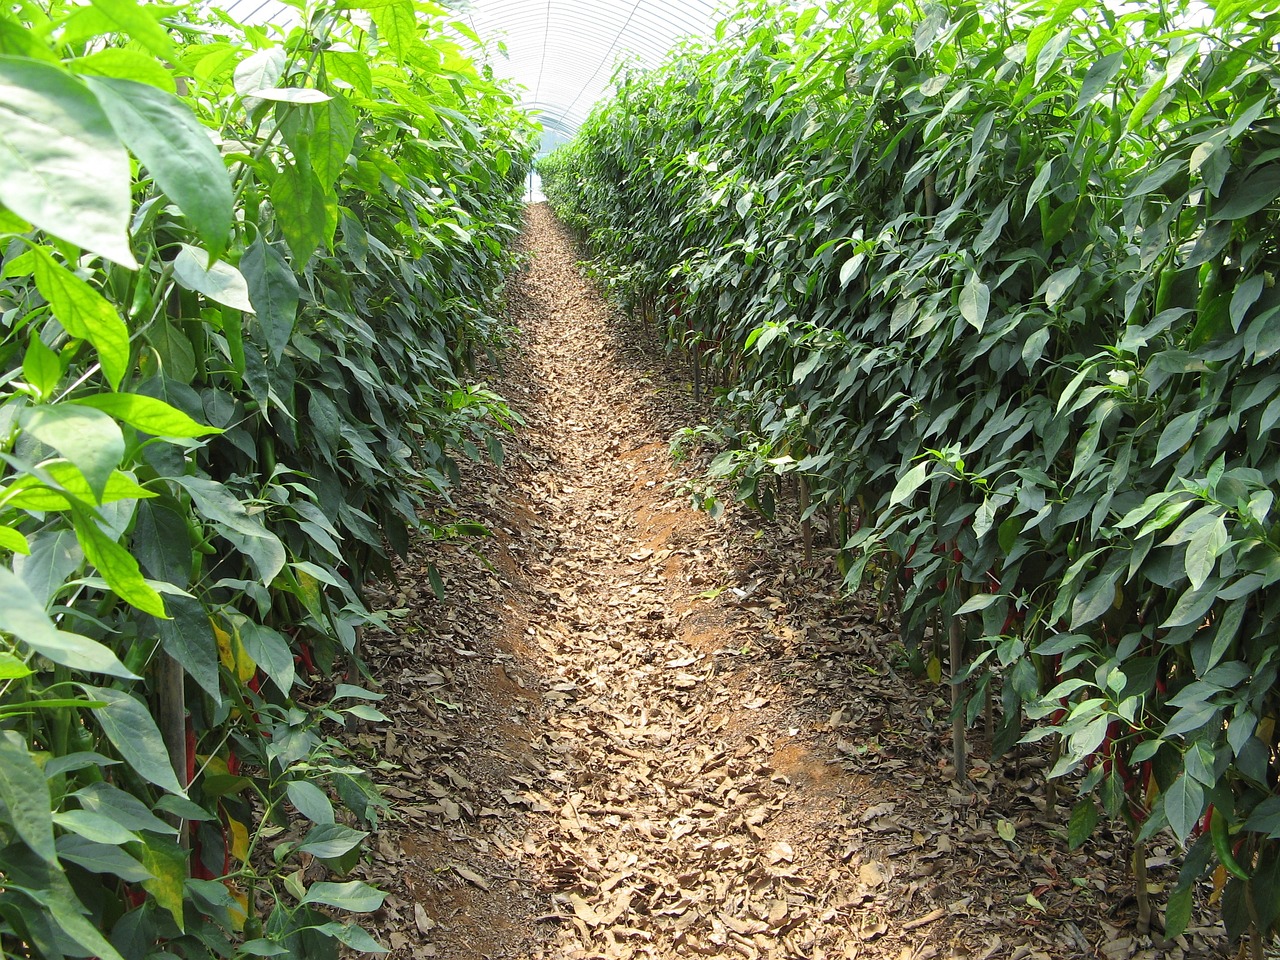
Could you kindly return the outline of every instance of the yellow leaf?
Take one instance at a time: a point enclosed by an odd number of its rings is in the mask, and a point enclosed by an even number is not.
[[[142,887],[151,894],[159,905],[170,913],[180,930],[184,930],[183,901],[189,853],[171,842],[143,834],[141,863],[152,874],[151,878],[142,882]]]
[[[238,630],[227,631],[217,619],[209,618],[214,632],[221,663],[229,671],[235,674],[241,683],[247,683],[254,675],[257,669],[256,664],[245,650],[240,638]]]
[[[927,666],[927,676],[929,680],[935,684],[940,684],[942,677],[942,668],[939,656],[935,655],[929,659]]]
[[[247,921],[248,909],[248,899],[247,894],[231,881],[224,881],[225,886],[238,905],[239,909],[228,907],[228,913],[233,927],[236,932],[242,932]]]
[[[246,826],[233,818],[228,818],[227,826],[231,837],[230,850],[232,857],[238,861],[245,862],[248,855],[248,832]]]
[[[1220,864],[1216,868],[1212,874],[1213,886],[1209,901],[1210,906],[1216,905],[1221,898],[1228,878],[1226,867]]]
[[[310,613],[321,617],[323,613],[321,604],[322,594],[319,581],[304,570],[294,570],[299,591],[298,595]]]

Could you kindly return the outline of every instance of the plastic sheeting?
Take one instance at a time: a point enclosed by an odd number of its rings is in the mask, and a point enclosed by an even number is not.
[[[498,76],[515,81],[523,90],[523,102],[545,125],[544,150],[572,136],[596,102],[608,95],[615,70],[623,62],[655,67],[680,39],[710,36],[725,0],[474,0],[445,4],[457,11],[457,18],[487,42],[483,56]],[[231,0],[221,6],[239,22],[290,26],[298,22],[297,11],[276,0]]]

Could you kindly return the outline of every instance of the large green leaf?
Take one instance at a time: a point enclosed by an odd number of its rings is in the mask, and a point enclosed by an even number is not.
[[[109,874],[131,883],[136,883],[149,880],[153,875],[136,860],[118,846],[68,835],[59,838],[57,842],[57,853],[60,860],[78,865],[89,871],[100,874]]]
[[[107,647],[92,639],[57,629],[44,606],[31,591],[27,584],[10,570],[0,567],[0,605],[5,613],[0,628],[16,637],[33,650],[53,661],[79,670],[130,679],[138,679]]]
[[[166,604],[172,619],[158,623],[158,630],[165,650],[215,702],[220,703],[222,698],[219,676],[217,644],[206,610],[197,600],[181,597],[170,597]]]
[[[78,75],[114,78],[145,83],[172,95],[175,90],[175,74],[155,58],[137,50],[118,47],[109,47],[72,60],[68,67]]]
[[[103,531],[96,520],[81,509],[73,509],[74,526],[79,543],[87,559],[98,571],[112,591],[134,607],[157,618],[166,617],[164,602],[160,595],[142,576],[137,560],[131,553]]]
[[[296,163],[286,163],[271,182],[269,190],[277,221],[293,256],[295,267],[299,270],[311,257],[319,246],[332,238],[337,226],[337,201],[326,192],[309,165],[304,167]]]
[[[1163,795],[1164,810],[1171,828],[1180,842],[1185,843],[1204,810],[1205,802],[1203,786],[1184,774],[1174,781]]]
[[[53,65],[9,56],[0,56],[0,203],[40,229],[131,269],[137,266],[128,238],[131,201],[131,177],[128,155],[93,94],[85,84]]]
[[[343,883],[321,882],[313,884],[302,899],[301,903],[321,904],[355,912],[371,912],[378,909],[385,899],[385,894],[360,881],[351,881]]]
[[[296,320],[299,298],[299,288],[295,275],[276,245],[266,243],[260,235],[241,257],[239,267],[248,285],[248,293],[274,361],[280,360],[292,334]]]
[[[209,256],[207,252],[183,243],[173,264],[173,277],[185,288],[204,295],[216,302],[249,313],[253,312],[245,279],[235,267],[223,261],[208,262]]]
[[[246,651],[286,697],[290,695],[295,677],[293,654],[286,640],[274,629],[246,619],[238,623],[239,635]]]
[[[54,315],[71,336],[89,341],[97,349],[103,371],[112,387],[118,388],[128,368],[130,357],[129,329],[115,308],[104,296],[82,279],[56,262],[45,247],[36,248],[34,275],[39,292],[49,301]]]
[[[29,848],[47,862],[56,862],[56,857],[50,808],[51,802],[47,782],[28,750],[26,742],[14,730],[0,731],[0,797],[4,802],[9,821],[13,829]]]
[[[164,10],[153,5],[145,6],[135,0],[90,0],[94,8],[106,17],[118,31],[139,43],[157,56],[170,61],[176,59],[172,42],[167,32],[156,18],[156,13]]]
[[[221,429],[203,424],[162,400],[145,395],[130,393],[113,393],[74,398],[72,403],[97,409],[146,433],[158,436],[178,438],[195,438],[223,433]]]
[[[325,103],[314,108],[315,130],[312,141],[311,156],[312,167],[319,184],[327,191],[333,188],[351,152],[357,129],[357,120],[355,111],[348,99],[341,95],[336,95]]]
[[[332,804],[327,795],[317,785],[305,780],[291,780],[286,785],[286,794],[299,812],[316,824],[333,824],[335,820]]]
[[[26,409],[20,418],[24,431],[53,449],[80,470],[100,503],[109,479],[123,457],[125,448],[123,435],[118,425],[111,417],[100,411],[74,405],[64,404],[53,406],[46,405]]]
[[[101,77],[86,80],[121,139],[145,166],[161,190],[186,214],[197,234],[208,247],[212,256],[217,257],[226,246],[232,224],[232,187],[225,164],[206,127],[193,114],[189,107],[172,94],[133,80]]]
[[[93,712],[103,731],[122,757],[136,773],[151,783],[173,793],[186,796],[173,768],[161,734],[147,707],[136,698],[122,691],[80,684],[86,693],[93,698],[104,702],[106,706],[95,708]]]
[[[200,514],[216,525],[220,534],[234,545],[252,561],[263,584],[269,584],[284,567],[286,556],[284,546],[276,535],[267,530],[260,521],[250,516],[245,506],[224,485],[208,479],[193,477],[174,477],[173,480],[190,494]]]
[[[990,307],[990,291],[986,284],[982,282],[978,274],[973,272],[966,281],[959,296],[959,309],[964,319],[979,332],[983,330]]]

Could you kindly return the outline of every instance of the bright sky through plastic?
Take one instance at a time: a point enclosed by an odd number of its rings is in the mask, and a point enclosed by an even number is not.
[[[615,68],[623,62],[656,67],[681,39],[712,36],[722,0],[460,0],[445,4],[457,10],[457,20],[471,27],[488,45],[486,56],[496,75],[514,81],[523,88],[522,101],[545,126],[544,151],[572,135],[596,103],[609,95]],[[231,0],[226,11],[239,22],[289,27],[298,22],[297,11],[276,0]]]

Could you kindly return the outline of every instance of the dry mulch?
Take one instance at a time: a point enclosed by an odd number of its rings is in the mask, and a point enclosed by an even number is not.
[[[382,829],[362,874],[392,894],[372,925],[396,958],[891,958],[1192,957],[1224,955],[1220,928],[1200,925],[1166,947],[1131,933],[1135,912],[1122,844],[1102,835],[1073,853],[1065,844],[1066,802],[1046,814],[1040,756],[988,765],[981,741],[972,746],[973,788],[961,790],[950,780],[947,687],[912,678],[895,659],[897,627],[878,618],[874,600],[841,598],[827,557],[805,566],[795,523],[763,525],[731,507],[719,522],[689,507],[687,489],[703,465],[673,462],[667,447],[673,431],[700,421],[680,372],[652,345],[652,334],[614,317],[579,269],[574,244],[544,205],[530,207],[524,241],[533,259],[510,293],[510,319],[522,330],[492,384],[528,422],[498,468],[472,465],[456,495],[457,516],[484,522],[493,535],[471,544],[422,542],[375,599],[401,613],[391,634],[367,638],[368,658],[390,696],[382,707],[394,722],[350,738],[373,762],[398,815]],[[1172,842],[1151,851],[1154,900],[1160,904],[1177,877]],[[436,600],[425,571],[439,569],[448,594]]]

